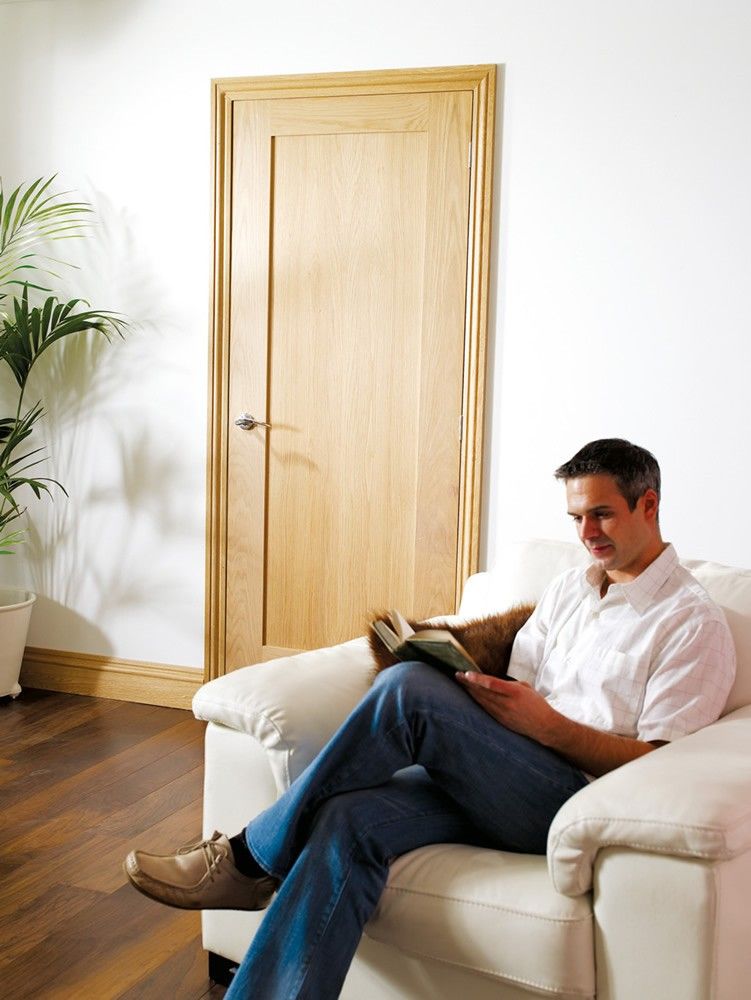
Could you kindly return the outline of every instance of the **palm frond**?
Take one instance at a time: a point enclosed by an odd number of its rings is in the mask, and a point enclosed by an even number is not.
[[[67,497],[67,492],[57,480],[36,475],[35,470],[47,459],[42,448],[29,448],[27,440],[45,411],[40,401],[23,412],[25,387],[31,370],[39,357],[52,345],[71,335],[92,330],[110,339],[113,334],[123,336],[129,324],[117,313],[93,309],[81,298],[65,302],[50,294],[38,307],[30,305],[28,292],[51,292],[43,282],[60,277],[55,270],[59,265],[74,266],[49,255],[49,243],[86,236],[92,210],[88,203],[70,197],[71,192],[52,192],[55,174],[18,187],[6,196],[0,183],[0,359],[8,366],[19,388],[15,417],[0,417],[0,554],[10,554],[24,539],[24,531],[10,530],[11,524],[26,513],[18,497],[29,490],[39,499],[59,488]]]
[[[49,477],[36,478],[19,475],[10,475],[5,472],[0,472],[0,498],[4,501],[0,518],[0,528],[4,522],[14,519],[24,512],[14,495],[17,490],[24,486],[29,487],[39,500],[43,491],[52,497],[52,486],[59,488],[67,496],[67,492],[58,481]]]
[[[25,533],[22,531],[15,531],[4,535],[0,534],[0,555],[10,555],[14,554],[16,546],[25,541]]]
[[[39,401],[24,414],[15,419],[3,419],[0,423],[2,434],[0,452],[0,530],[23,514],[25,510],[19,503],[14,495],[21,487],[28,486],[37,498],[41,498],[42,492],[52,496],[51,484],[61,489],[67,496],[67,492],[60,483],[53,479],[45,477],[32,477],[25,474],[46,460],[41,455],[44,449],[36,448],[14,457],[14,453],[31,434],[34,424],[44,413],[42,405]]]
[[[31,433],[34,425],[44,412],[41,402],[38,402],[25,413],[13,418],[4,418],[0,423],[0,469],[6,468],[12,454]]]
[[[65,200],[71,192],[48,193],[56,175],[40,178],[25,186],[21,184],[6,197],[0,184],[0,286],[8,284],[20,271],[30,267],[43,274],[51,274],[43,262],[42,248],[49,242],[69,238],[79,238],[85,235],[92,209],[88,203],[78,200]],[[64,262],[55,260],[56,265]]]
[[[12,433],[16,425],[16,421],[15,418],[2,418],[0,421],[0,444],[7,440]]]
[[[114,333],[122,337],[127,327],[126,320],[117,313],[90,309],[76,311],[81,304],[88,305],[84,300],[75,299],[62,303],[54,296],[48,297],[41,306],[30,307],[27,287],[22,297],[13,301],[14,315],[1,317],[2,327],[0,334],[0,360],[7,364],[20,388],[24,388],[32,367],[41,354],[56,342],[70,335],[91,330],[101,333],[109,340]]]

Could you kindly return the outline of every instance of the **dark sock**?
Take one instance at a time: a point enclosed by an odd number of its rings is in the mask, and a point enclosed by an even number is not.
[[[244,830],[229,839],[234,861],[236,866],[241,873],[249,877],[261,877],[267,874],[257,863],[249,850],[245,838]]]

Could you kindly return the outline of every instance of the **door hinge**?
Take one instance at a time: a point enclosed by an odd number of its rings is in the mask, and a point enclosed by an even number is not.
[[[473,141],[470,139],[468,149],[468,167],[471,171],[472,161],[472,157]]]

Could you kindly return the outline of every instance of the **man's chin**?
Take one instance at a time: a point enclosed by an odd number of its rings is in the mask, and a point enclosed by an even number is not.
[[[616,560],[616,554],[615,547],[610,544],[602,546],[588,547],[588,551],[592,559],[600,566],[604,569],[609,569]]]

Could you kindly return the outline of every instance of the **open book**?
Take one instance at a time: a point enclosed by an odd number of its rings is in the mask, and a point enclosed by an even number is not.
[[[433,628],[415,631],[398,611],[391,611],[388,616],[389,624],[380,618],[372,623],[372,629],[392,654],[401,660],[420,660],[438,668],[452,678],[456,671],[470,671],[483,672],[457,639],[447,629]]]

